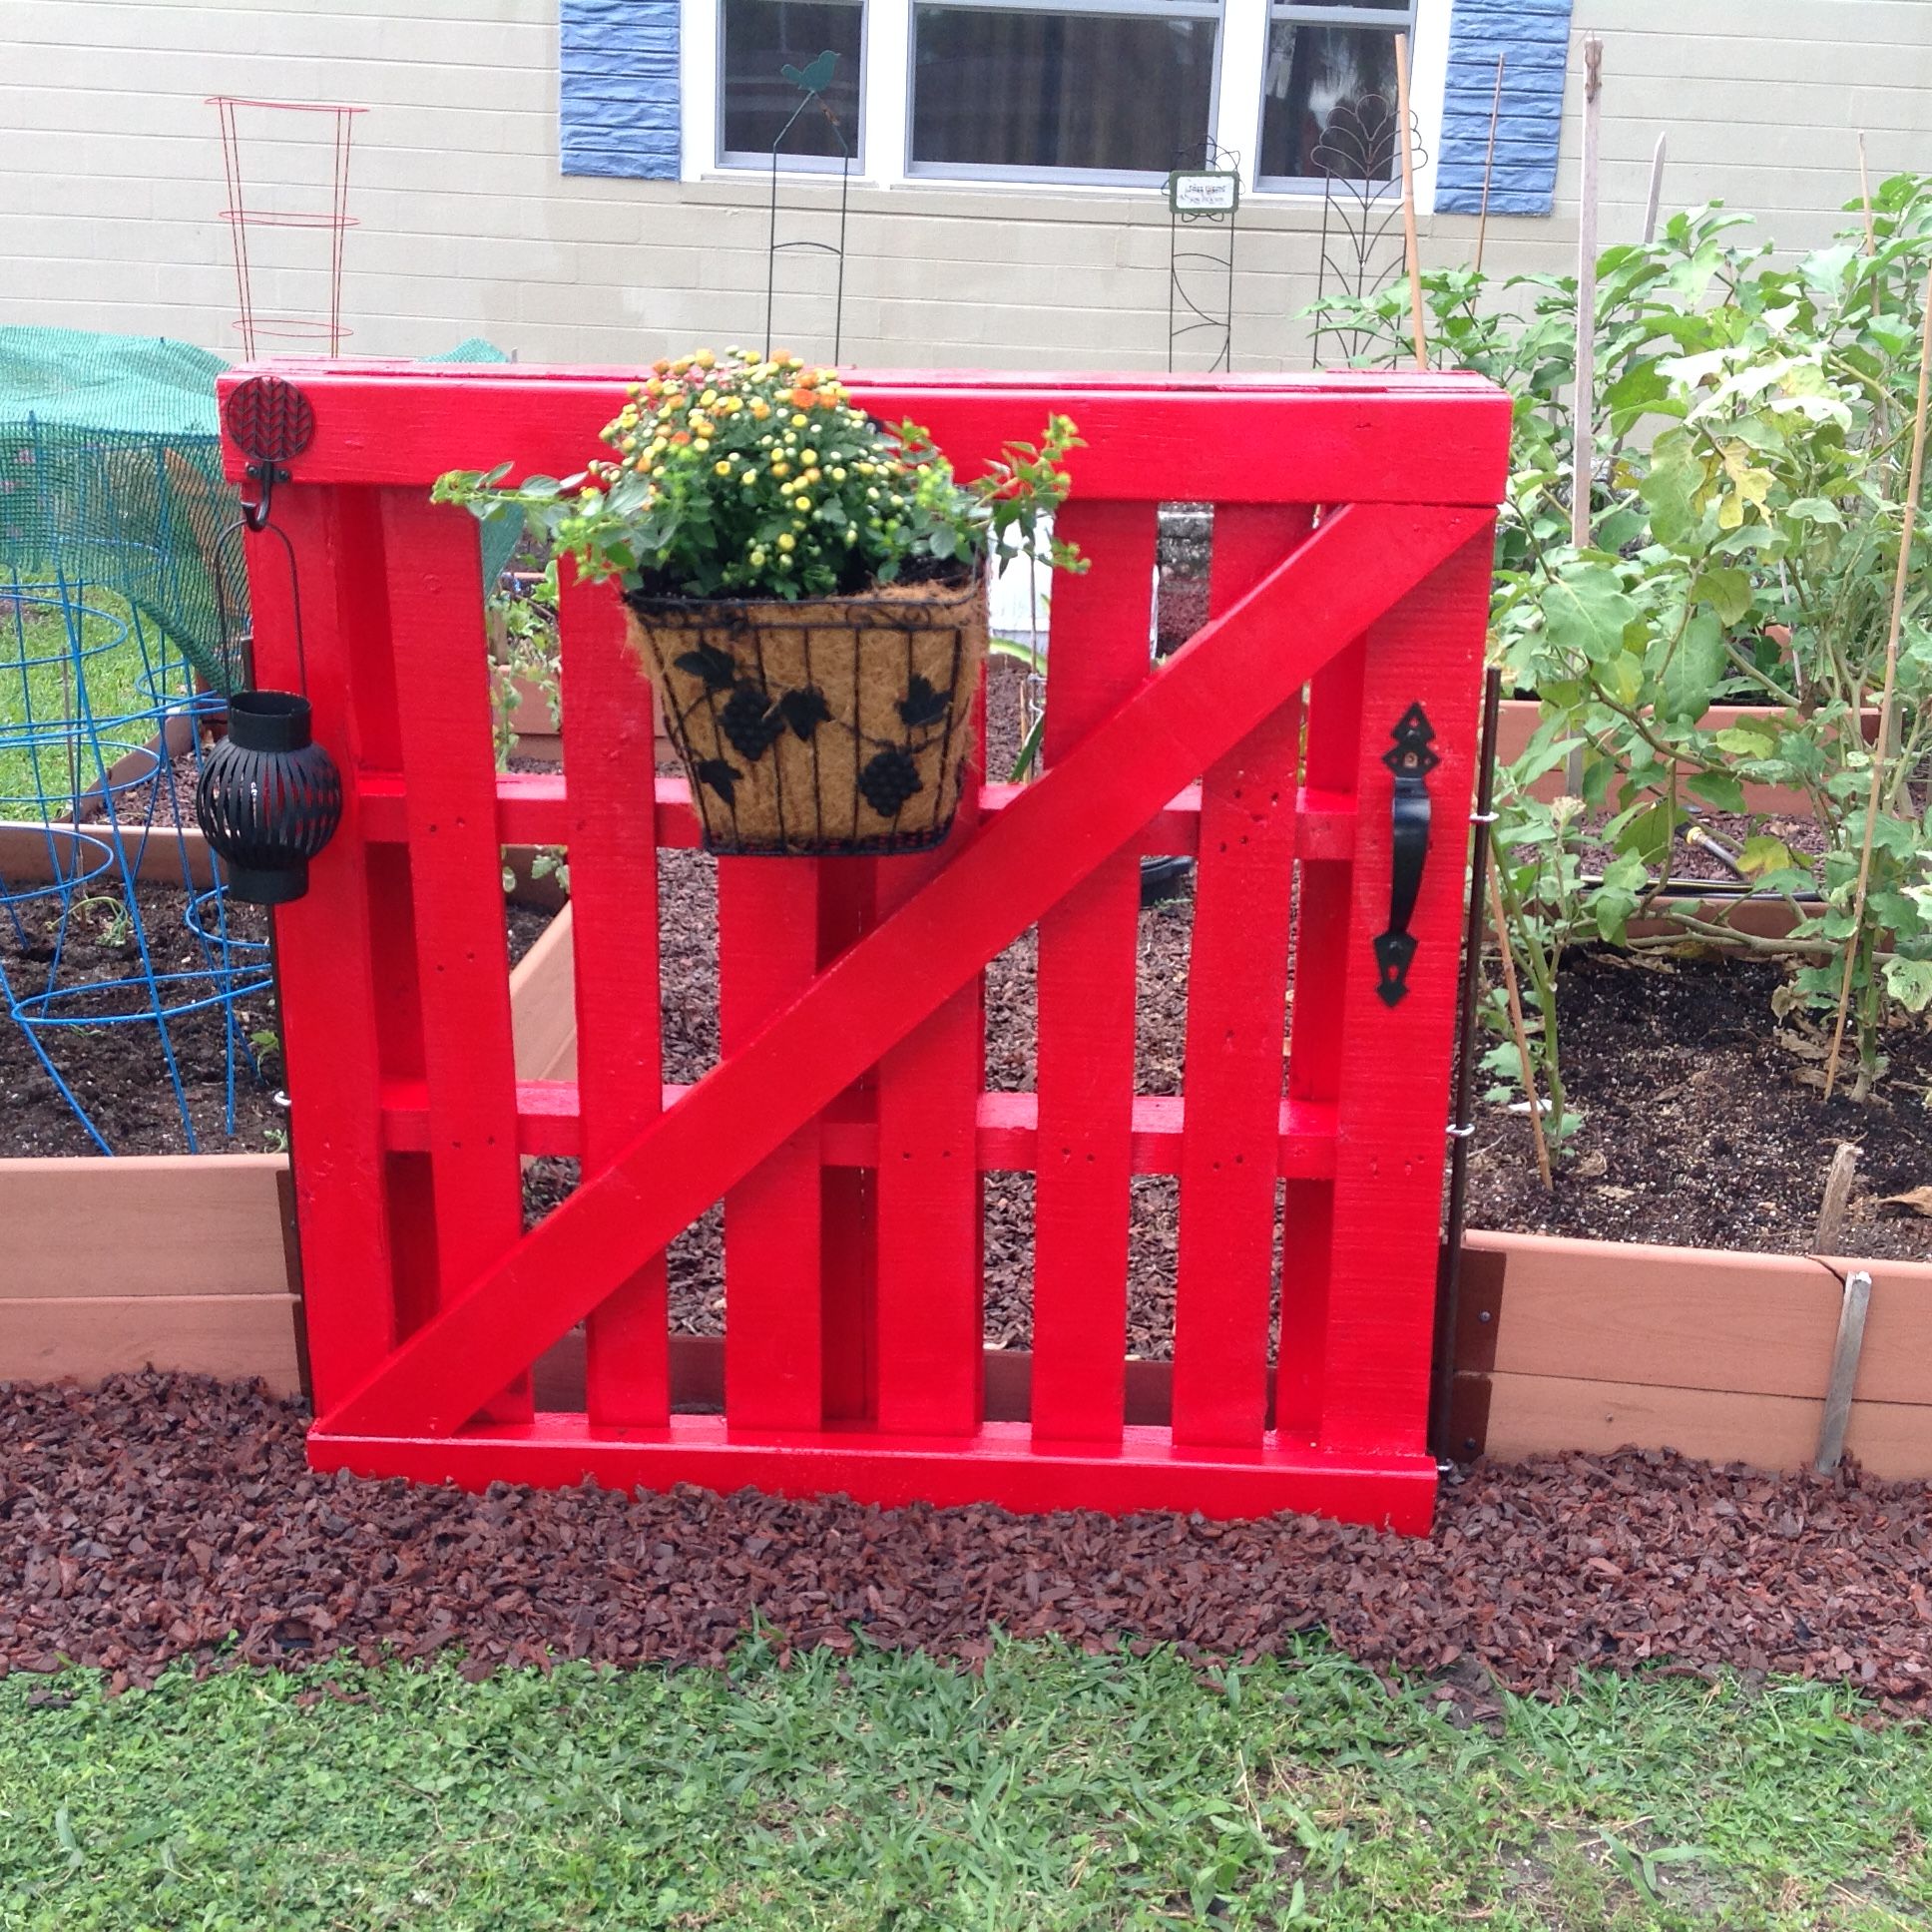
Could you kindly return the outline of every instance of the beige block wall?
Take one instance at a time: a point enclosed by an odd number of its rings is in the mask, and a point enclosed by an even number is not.
[[[0,321],[167,334],[237,353],[236,297],[215,114],[204,101],[213,92],[367,104],[356,130],[343,299],[355,353],[425,355],[474,332],[530,360],[631,362],[696,342],[761,339],[765,266],[763,184],[755,179],[677,184],[563,178],[557,170],[557,0],[0,0]],[[1637,234],[1656,135],[1669,132],[1668,208],[1712,198],[1757,213],[1780,247],[1815,244],[1856,190],[1855,129],[1866,129],[1874,175],[1932,165],[1932,0],[1578,0],[1574,29],[1607,35],[1602,235],[1607,242]],[[1159,197],[920,186],[853,191],[846,280],[845,357],[892,364],[1162,367],[1167,353],[1169,224]],[[1307,328],[1294,317],[1314,293],[1319,205],[1250,201],[1239,219],[1234,326],[1236,366],[1261,370],[1306,366]],[[1492,223],[1488,261],[1501,270],[1565,271],[1574,261],[1581,88],[1572,74],[1554,218]],[[256,308],[314,312],[323,299],[318,237],[281,231],[254,240]],[[829,351],[825,262],[795,255],[781,269],[778,337],[807,353]],[[319,153],[307,142],[253,147],[245,157],[264,194],[320,182]],[[1427,263],[1467,259],[1473,219],[1425,218],[1421,245]],[[787,199],[831,210],[825,191],[788,189]]]

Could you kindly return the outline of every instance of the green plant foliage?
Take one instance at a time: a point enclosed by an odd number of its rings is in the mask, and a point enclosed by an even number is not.
[[[1504,1932],[1744,1927],[1784,1932],[1922,1925],[1932,1909],[1932,1746],[1919,1726],[1868,1727],[1851,1693],[1809,1685],[1591,1676],[1560,1705],[1502,1696],[1494,1723],[1459,1728],[1447,1693],[1425,1683],[1393,1689],[1316,1641],[1284,1660],[1203,1669],[1166,1652],[1093,1657],[1050,1642],[999,1645],[978,1675],[915,1654],[807,1652],[783,1668],[767,1645],[743,1645],[726,1671],[514,1671],[471,1685],[453,1667],[234,1674],[110,1697],[88,1673],[0,1683],[0,1923],[23,1932],[580,1932],[580,1928],[731,1928],[733,1932],[1094,1932],[1182,1926],[1391,1932],[1480,1924]]]
[[[1799,921],[1789,941],[1765,942],[1694,917],[1679,921],[1694,934],[1786,953],[1797,963],[1790,1005],[1823,1014],[1836,1007],[1846,948],[1852,953],[1858,1097],[1882,1074],[1885,1026],[1932,1003],[1932,824],[1913,797],[1912,778],[1932,750],[1932,517],[1905,531],[1904,510],[1925,272],[1932,255],[1932,177],[1896,176],[1877,191],[1870,252],[1861,218],[1830,245],[1788,262],[1740,239],[1745,219],[1713,207],[1674,216],[1655,244],[1614,247],[1601,256],[1590,542],[1573,544],[1570,489],[1575,283],[1534,277],[1495,287],[1464,269],[1426,277],[1433,338],[1443,356],[1503,382],[1515,398],[1512,479],[1499,530],[1491,648],[1514,688],[1540,697],[1546,727],[1528,757],[1503,775],[1498,837],[1513,944],[1537,1010],[1539,1064],[1560,1093],[1554,968],[1563,948],[1588,935],[1622,942],[1630,919],[1653,908],[1677,835],[1697,810],[1741,811],[1749,782],[1798,789],[1827,836],[1822,907],[1810,899],[1812,876],[1773,840],[1753,840],[1745,863],[1757,894],[1787,898]],[[1871,747],[1858,721],[1882,687],[1892,585],[1902,542],[1912,546],[1893,734]],[[1398,360],[1402,289],[1360,305],[1325,304],[1380,332],[1380,359]],[[1882,766],[1870,896],[1859,919],[1852,912],[1874,757]],[[1554,813],[1528,795],[1560,740],[1579,801]],[[1574,860],[1587,807],[1617,859],[1592,878]],[[1712,706],[1762,707],[1766,716],[1740,724],[1709,718]]]

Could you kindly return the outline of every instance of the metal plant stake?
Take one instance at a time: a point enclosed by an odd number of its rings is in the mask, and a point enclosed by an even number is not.
[[[1361,297],[1374,294],[1404,272],[1407,248],[1402,228],[1403,200],[1396,142],[1401,119],[1397,106],[1372,92],[1336,106],[1313,149],[1313,160],[1323,180],[1322,225],[1317,286],[1317,301],[1332,294]],[[1328,360],[1351,362],[1371,344],[1368,329],[1329,322],[1318,312],[1312,347],[1316,366],[1323,364],[1323,336],[1335,342]],[[1427,160],[1412,119],[1408,131],[1413,167],[1418,170]]]
[[[1185,337],[1207,330],[1215,349],[1208,371],[1231,369],[1231,320],[1233,301],[1234,233],[1239,203],[1240,164],[1238,155],[1209,139],[1179,154],[1166,186],[1171,213],[1168,371],[1175,371],[1177,347]],[[1226,242],[1224,252],[1208,246],[1183,246],[1184,242],[1206,241],[1215,234]],[[1196,297],[1186,278],[1192,276],[1210,306]]]
[[[851,152],[837,117],[823,95],[832,82],[838,56],[834,50],[824,50],[801,71],[787,62],[781,68],[782,76],[801,89],[801,99],[773,141],[769,153],[769,206],[764,353],[768,359],[772,346],[776,259],[781,252],[806,251],[832,254],[836,264],[831,362],[838,363],[842,344],[842,309]],[[837,243],[804,239],[778,241],[778,165],[785,145],[800,117],[814,104],[830,127],[841,157]]]

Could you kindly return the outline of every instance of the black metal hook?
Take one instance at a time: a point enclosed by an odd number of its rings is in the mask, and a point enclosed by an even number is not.
[[[243,497],[240,505],[242,522],[250,532],[259,533],[268,527],[274,483],[290,481],[290,473],[285,467],[269,462],[251,462],[245,466],[244,474],[258,485],[258,494],[252,502]]]

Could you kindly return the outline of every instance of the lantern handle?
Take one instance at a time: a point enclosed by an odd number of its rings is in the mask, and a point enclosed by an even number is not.
[[[244,556],[246,535],[270,534],[278,541],[287,564],[291,613],[299,695],[307,695],[305,656],[297,564],[293,547],[285,532],[267,520],[267,492],[254,507],[243,501],[241,516],[221,534],[211,555],[211,575],[216,599],[219,641],[224,675],[230,690],[253,688],[254,674],[251,626],[236,639],[227,592],[228,557],[231,545],[240,545]],[[238,686],[232,673],[239,666],[242,676]],[[260,521],[256,521],[250,511],[260,508]],[[248,474],[255,475],[257,466],[249,465]]]

